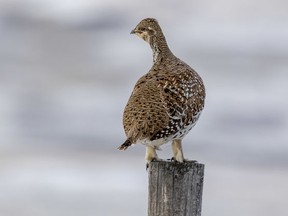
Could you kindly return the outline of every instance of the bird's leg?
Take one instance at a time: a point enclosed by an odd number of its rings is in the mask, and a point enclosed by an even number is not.
[[[148,163],[152,161],[153,160],[157,160],[159,159],[157,155],[156,150],[153,146],[147,145],[146,146],[146,153],[145,158]]]
[[[146,164],[146,170],[148,169],[149,165],[150,162],[153,161],[159,160],[158,156],[157,155],[156,150],[153,146],[147,145],[146,146],[146,152],[145,159],[147,163]]]
[[[183,140],[179,139],[176,139],[178,140],[173,140],[172,143],[173,159],[172,157],[171,161],[174,160],[180,162],[181,164],[184,160],[183,152],[182,147],[181,141]]]

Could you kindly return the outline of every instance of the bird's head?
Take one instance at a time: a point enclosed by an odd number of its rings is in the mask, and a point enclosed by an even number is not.
[[[150,44],[151,38],[156,37],[161,33],[162,33],[161,29],[156,19],[152,18],[147,18],[140,21],[140,22],[131,32],[131,34],[135,34]]]

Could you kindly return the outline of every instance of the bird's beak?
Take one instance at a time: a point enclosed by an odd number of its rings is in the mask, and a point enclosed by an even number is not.
[[[130,33],[131,34],[135,34],[136,32],[134,28]]]

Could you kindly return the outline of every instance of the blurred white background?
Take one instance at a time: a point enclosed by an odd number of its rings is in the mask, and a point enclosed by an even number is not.
[[[138,78],[148,71],[152,64],[152,56],[149,46],[138,38],[129,34],[140,20],[147,17],[157,18],[174,53],[194,68],[204,79],[207,91],[206,107],[197,125],[184,140],[185,158],[195,159],[206,165],[202,216],[266,216],[287,215],[288,185],[288,84],[288,2],[283,0],[245,0],[237,1],[185,0],[181,1],[163,0],[156,1],[150,0],[143,1],[123,0],[116,1],[86,0],[1,0],[0,5],[0,196],[0,216],[7,216],[104,216],[108,215],[147,216],[147,174],[145,170],[144,146],[136,146],[122,153],[116,149],[125,139],[122,127],[122,112],[134,85]],[[171,150],[168,144],[159,155],[163,158],[171,158]]]

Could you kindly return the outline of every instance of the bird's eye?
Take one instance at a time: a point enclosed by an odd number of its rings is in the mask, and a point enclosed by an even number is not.
[[[146,31],[146,28],[142,27],[140,27],[139,30],[142,31]]]

